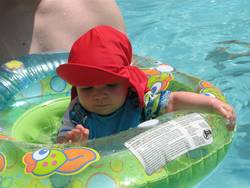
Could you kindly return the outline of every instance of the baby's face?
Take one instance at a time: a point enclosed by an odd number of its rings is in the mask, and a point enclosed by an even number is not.
[[[80,103],[87,111],[96,113],[100,115],[108,115],[114,112],[121,107],[124,103],[126,99],[129,85],[128,82],[123,81],[123,82],[108,84],[92,86],[87,86],[77,87],[77,91]]]

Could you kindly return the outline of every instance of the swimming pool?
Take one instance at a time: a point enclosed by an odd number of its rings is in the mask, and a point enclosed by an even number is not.
[[[217,188],[221,187],[234,188],[244,188],[249,187],[250,181],[250,127],[250,78],[250,13],[249,9],[250,5],[250,0],[232,0],[228,1],[218,0],[205,0],[201,1],[189,0],[184,1],[180,0],[160,0],[154,1],[142,0],[132,1],[118,0],[118,3],[121,8],[126,24],[128,34],[132,41],[135,53],[144,56],[152,56],[170,64],[182,71],[193,74],[211,82],[222,89],[231,104],[235,107],[238,117],[238,127],[235,139],[226,158],[216,170],[195,188]]]

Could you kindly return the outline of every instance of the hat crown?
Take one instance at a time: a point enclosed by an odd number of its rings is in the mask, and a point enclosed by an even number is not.
[[[73,45],[70,52],[69,57],[69,63],[72,64],[78,64],[78,65],[94,67],[103,69],[107,69],[110,71],[120,69],[131,64],[132,52],[131,44],[126,36],[122,33],[116,30],[109,26],[97,26],[81,36]]]

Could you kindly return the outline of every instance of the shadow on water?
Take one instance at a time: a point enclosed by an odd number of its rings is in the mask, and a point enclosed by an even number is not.
[[[238,60],[239,58],[244,57],[250,57],[250,43],[242,41],[234,40],[230,40],[226,41],[218,42],[215,44],[220,45],[213,50],[208,53],[205,59],[207,61],[211,61],[215,63],[214,67],[219,70],[222,70],[226,68],[225,62],[235,60],[235,63],[238,64],[243,64],[250,63],[250,60]]]

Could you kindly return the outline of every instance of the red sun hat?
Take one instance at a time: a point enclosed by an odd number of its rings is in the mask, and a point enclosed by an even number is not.
[[[97,26],[85,33],[80,38],[76,40],[71,49],[68,60],[68,63],[59,66],[56,71],[59,76],[67,82],[73,86],[90,86],[113,83],[124,80],[128,81],[136,91],[139,99],[140,106],[144,106],[144,94],[146,90],[147,86],[147,78],[144,72],[136,67],[131,65],[132,53],[132,48],[130,43],[128,39],[124,34],[117,30],[109,26]]]

